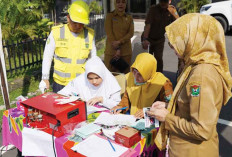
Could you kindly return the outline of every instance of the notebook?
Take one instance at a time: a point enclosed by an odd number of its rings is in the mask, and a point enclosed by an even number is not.
[[[95,133],[100,132],[101,128],[101,127],[95,124],[92,123],[88,124],[80,128],[76,129],[75,130],[75,134],[79,136],[84,139],[85,139],[91,135]]]

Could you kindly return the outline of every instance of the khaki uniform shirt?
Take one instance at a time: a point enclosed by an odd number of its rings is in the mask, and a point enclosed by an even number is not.
[[[105,54],[109,55],[113,55],[115,54],[115,50],[113,49],[111,45],[113,41],[120,41],[121,43],[120,49],[121,51],[121,56],[123,56],[132,55],[131,38],[133,37],[134,33],[134,26],[133,19],[131,15],[125,14],[123,16],[119,16],[116,11],[114,11],[112,12],[107,14],[105,22],[105,29],[107,37],[106,43],[106,47]]]
[[[159,4],[157,5],[155,5],[150,8],[146,18],[145,24],[150,24],[151,26],[150,32],[149,35],[150,42],[152,42],[154,40],[161,40],[164,42],[165,27],[170,24],[177,19],[167,10],[169,9],[162,9]],[[178,15],[177,13],[175,8],[172,9],[173,14],[177,14],[176,16],[178,17]],[[168,6],[172,8],[174,6]]]
[[[170,138],[169,157],[219,157],[218,136],[216,127],[219,116],[220,111],[223,103],[223,85],[222,80],[220,75],[214,67],[210,64],[200,64],[193,67],[193,68],[185,84],[178,97],[177,103],[177,107],[175,115],[168,114],[165,121],[165,128],[169,131]]]

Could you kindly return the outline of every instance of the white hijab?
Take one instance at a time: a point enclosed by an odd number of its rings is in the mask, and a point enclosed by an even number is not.
[[[102,96],[104,100],[105,99],[109,99],[111,95],[115,93],[120,91],[121,89],[117,81],[113,75],[111,73],[105,66],[104,64],[99,57],[95,56],[96,57],[93,57],[86,62],[85,71],[86,72],[82,74],[73,81],[76,83],[74,83],[77,88],[78,88],[78,92],[83,100],[87,101],[93,98],[98,96]],[[96,74],[103,79],[102,83],[98,86],[96,87],[89,82],[87,76],[89,73],[93,73]]]

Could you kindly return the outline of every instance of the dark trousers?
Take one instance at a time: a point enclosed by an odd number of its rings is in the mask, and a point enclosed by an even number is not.
[[[110,64],[110,62],[113,57],[113,55],[109,55],[105,54],[104,59],[104,63],[107,68],[110,72],[120,72]],[[128,63],[129,67],[126,69],[125,70],[123,73],[125,73],[125,74],[129,72],[130,72],[131,60],[132,55],[128,55],[126,56],[121,56],[121,57],[124,61]]]
[[[57,93],[59,91],[64,88],[64,86],[59,84],[54,81],[53,84],[53,92]]]
[[[153,55],[154,55],[155,59],[156,57],[157,63],[157,72],[161,72],[162,74],[163,70],[163,55],[164,45],[164,41],[154,44],[151,42],[150,50],[149,53]]]

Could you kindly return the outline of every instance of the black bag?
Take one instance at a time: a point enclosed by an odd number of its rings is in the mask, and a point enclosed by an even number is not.
[[[126,62],[125,61],[123,58],[115,59],[117,58],[112,58],[110,62],[111,65],[122,73],[129,67],[129,64]]]

